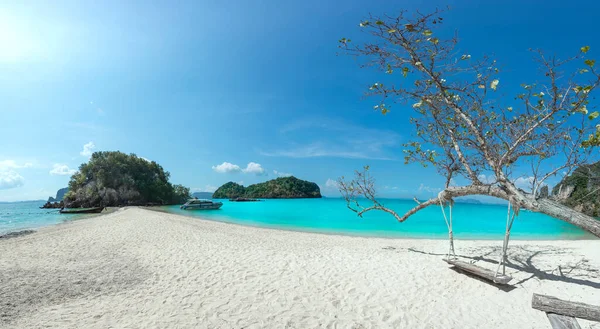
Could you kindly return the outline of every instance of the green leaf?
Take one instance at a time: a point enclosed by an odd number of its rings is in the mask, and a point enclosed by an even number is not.
[[[369,21],[364,21],[360,23],[359,26],[361,27],[365,27],[371,24],[370,23]]]
[[[587,53],[589,51],[590,47],[588,46],[583,46],[585,47],[581,47],[580,49],[582,53]]]
[[[387,64],[387,68],[386,73],[388,74],[392,74],[393,72],[393,70],[390,64]]]
[[[595,63],[595,60],[588,59],[583,62],[590,67],[593,67]]]
[[[462,55],[460,59],[462,60],[466,60],[471,58],[471,55],[465,54],[466,55]]]
[[[387,32],[391,34],[391,33],[395,33],[396,31],[396,29],[389,29]]]
[[[405,26],[406,30],[410,32],[414,32],[415,30],[413,25],[411,24],[405,24]]]
[[[588,117],[591,121],[592,120],[598,117],[600,114],[598,111],[597,111],[590,113]]]
[[[437,44],[439,43],[439,39],[437,38],[433,38],[430,40],[433,44]]]
[[[428,30],[424,30],[426,31],[423,31],[423,35],[427,36],[431,36],[433,34],[432,31]]]
[[[578,72],[581,74],[589,72],[589,70],[587,69],[580,69]]]
[[[374,23],[377,25],[382,25],[385,23],[383,21],[379,20],[378,20]]]
[[[409,70],[407,67],[403,67],[402,69],[402,73],[403,77],[407,77]]]

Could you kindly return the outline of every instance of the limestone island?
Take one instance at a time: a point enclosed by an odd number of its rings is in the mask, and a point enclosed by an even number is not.
[[[234,182],[228,182],[217,189],[213,194],[213,198],[218,199],[236,199],[240,198],[255,199],[280,199],[303,198],[321,198],[320,188],[316,183],[302,180],[290,175],[290,177],[283,177],[252,185],[245,187]]]

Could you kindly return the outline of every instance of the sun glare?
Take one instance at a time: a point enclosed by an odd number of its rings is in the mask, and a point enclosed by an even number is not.
[[[0,11],[0,61],[5,62],[12,62],[22,60],[31,57],[34,53],[34,43],[31,36],[24,27],[24,24],[20,24],[17,20],[11,17],[6,13]]]

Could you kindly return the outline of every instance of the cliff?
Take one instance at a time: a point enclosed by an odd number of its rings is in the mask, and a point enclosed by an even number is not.
[[[69,189],[67,186],[66,188],[62,188],[57,191],[56,196],[55,198],[51,197],[48,198],[48,202],[58,202],[62,201],[66,193],[68,193]]]
[[[596,217],[600,216],[600,162],[592,164],[578,167],[572,174],[566,177],[558,184],[553,188],[551,197],[557,201],[585,214]]]

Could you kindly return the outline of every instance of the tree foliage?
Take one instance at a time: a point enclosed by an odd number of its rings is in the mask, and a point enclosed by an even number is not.
[[[213,195],[213,198],[236,198],[240,197],[251,198],[321,198],[320,190],[319,186],[315,183],[302,180],[292,176],[290,177],[282,177],[265,182],[251,185],[246,188],[234,182],[229,182],[218,188]]]
[[[228,182],[223,185],[216,190],[213,194],[213,198],[218,199],[229,199],[234,198],[243,197],[245,192],[245,187],[241,185],[234,182]]]
[[[510,98],[503,93],[502,72],[496,60],[487,56],[476,57],[466,52],[459,52],[457,35],[446,39],[440,31],[444,21],[441,10],[428,14],[402,12],[396,17],[372,17],[358,24],[368,36],[366,44],[353,45],[350,39],[342,38],[339,45],[346,53],[362,60],[362,67],[374,67],[388,75],[383,82],[373,82],[366,94],[380,98],[374,109],[386,115],[394,103],[408,105],[414,111],[409,121],[415,126],[415,135],[405,146],[405,161],[435,167],[445,179],[445,188],[437,197],[418,204],[415,208],[402,216],[378,203],[373,179],[366,170],[357,173],[356,177],[349,181],[341,179],[340,186],[350,208],[360,214],[372,210],[385,210],[401,221],[427,206],[451,201],[453,197],[480,194],[493,196],[509,200],[516,209],[525,208],[548,213],[558,205],[539,202],[539,189],[545,185],[547,180],[564,171],[568,173],[579,165],[589,160],[593,147],[599,144],[600,130],[594,104],[590,103],[592,93],[600,83],[600,76],[595,67],[595,61],[586,57],[591,48],[584,46],[570,58],[560,59],[535,50],[537,64],[540,68],[542,79],[519,85],[520,92]],[[515,186],[515,181],[524,175],[531,178],[531,191],[525,191]],[[582,227],[597,224],[579,217],[571,222]],[[365,207],[356,200],[365,196],[372,204]],[[463,186],[451,186],[455,178],[468,182]],[[600,235],[600,226],[592,229],[596,235]],[[483,174],[494,179],[483,179]]]
[[[69,184],[69,191],[65,197],[66,202],[69,207],[113,206],[126,205],[144,205],[149,203],[158,204],[176,204],[186,200],[190,194],[189,189],[181,185],[172,185],[169,181],[170,174],[154,161],[148,161],[133,154],[127,154],[118,152],[95,152],[87,163],[82,164],[79,169],[71,178]]]

